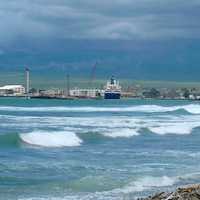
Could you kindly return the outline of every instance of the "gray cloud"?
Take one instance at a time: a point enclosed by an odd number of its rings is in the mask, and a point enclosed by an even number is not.
[[[200,14],[200,0],[192,0],[188,1],[184,0],[169,0],[165,1],[157,0],[117,0],[113,1],[103,0],[100,1],[90,0],[21,0],[4,0],[0,2],[0,43],[13,41],[23,37],[38,38],[47,38],[62,39],[66,38],[107,39],[153,39],[157,38],[161,39],[170,38],[200,38],[200,28],[199,24]]]

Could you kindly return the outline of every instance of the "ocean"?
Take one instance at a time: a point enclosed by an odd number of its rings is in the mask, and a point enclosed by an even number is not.
[[[0,98],[0,200],[118,200],[127,200],[150,195],[160,191],[170,191],[179,186],[194,183],[200,183],[200,103],[192,101],[158,100],[62,100],[31,100],[10,98]]]

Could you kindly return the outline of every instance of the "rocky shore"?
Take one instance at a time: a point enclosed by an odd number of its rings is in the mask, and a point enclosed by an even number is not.
[[[155,195],[155,196],[139,199],[137,200],[200,200],[200,185],[191,185],[182,188],[178,188],[175,192],[167,193],[163,192]]]

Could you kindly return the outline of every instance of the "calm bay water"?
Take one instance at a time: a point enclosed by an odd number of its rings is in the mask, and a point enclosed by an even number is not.
[[[182,101],[126,100],[111,100],[107,101],[101,100],[89,100],[59,101],[53,100],[30,100],[1,98],[0,103],[0,199],[4,200],[11,199],[19,199],[24,200],[31,199],[38,200],[49,199],[54,200],[71,199],[75,200],[82,199],[87,200],[93,199],[98,200],[102,199],[109,200],[133,199],[151,194],[160,190],[170,190],[181,185],[200,182],[200,103],[196,102]]]

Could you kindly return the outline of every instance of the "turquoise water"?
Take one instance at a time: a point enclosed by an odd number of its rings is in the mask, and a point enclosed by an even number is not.
[[[199,102],[181,101],[135,100],[75,100],[71,101],[10,99],[3,97],[0,101],[0,199],[41,200],[45,199],[58,200],[68,199],[76,200],[80,199],[109,200],[133,199],[151,194],[160,190],[170,190],[178,186],[193,183],[199,183],[200,177],[200,108]]]

